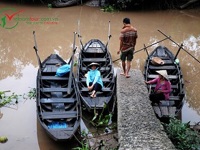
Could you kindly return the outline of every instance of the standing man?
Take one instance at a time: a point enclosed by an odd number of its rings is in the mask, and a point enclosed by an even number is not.
[[[124,18],[123,21],[124,26],[123,27],[120,33],[120,47],[116,54],[119,54],[121,52],[120,58],[122,62],[122,64],[123,72],[119,74],[122,75],[123,75],[127,78],[131,77],[130,76],[129,73],[131,66],[131,62],[133,58],[133,55],[135,48],[137,36],[137,29],[132,26],[129,18]],[[127,64],[126,62],[127,59]]]

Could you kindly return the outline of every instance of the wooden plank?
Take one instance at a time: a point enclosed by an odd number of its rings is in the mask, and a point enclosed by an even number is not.
[[[168,75],[168,78],[171,79],[178,79],[178,75]],[[149,78],[153,79],[158,77],[158,75],[154,74],[149,74],[148,77]]]
[[[173,117],[176,116],[176,107],[171,107],[167,108],[169,109],[169,116]]]
[[[52,76],[42,76],[41,79],[44,80],[68,80],[68,78],[66,77]]]
[[[43,98],[39,101],[42,103],[74,103],[75,101],[75,99],[73,98]]]
[[[105,92],[109,92],[113,91],[109,88],[102,88],[102,90],[100,91]],[[89,92],[88,88],[85,87],[80,90],[83,92]]]
[[[161,118],[162,116],[161,110],[160,110],[159,106],[153,106],[154,111],[158,116],[159,117]]]
[[[77,111],[69,111],[67,112],[43,112],[41,115],[43,119],[56,119],[69,118],[73,118],[77,117]]]
[[[104,62],[108,59],[104,58],[83,58],[83,60],[81,61],[86,62]]]
[[[108,78],[102,78],[102,81],[105,82],[110,82],[112,81]],[[86,82],[86,78],[81,78],[82,83],[83,82]]]
[[[168,107],[164,106],[160,106],[160,108],[162,116],[169,116]]]
[[[155,66],[149,65],[149,69],[156,70],[175,70],[178,69],[174,66]]]
[[[41,91],[44,92],[67,92],[67,88],[62,88],[56,87],[54,88],[41,88]]]
[[[100,67],[100,71],[110,71],[111,68],[109,67]],[[87,67],[82,67],[81,70],[86,71],[88,71]]]
[[[58,68],[58,67],[54,65],[52,66],[48,66],[43,69],[42,72],[47,73],[56,73],[56,72]]]
[[[171,88],[174,89],[178,89],[178,84],[174,85],[171,85]],[[152,84],[151,87],[154,88],[156,87],[156,84]],[[148,83],[147,87],[148,85],[148,89],[150,85]]]
[[[162,102],[158,105],[161,106],[173,106],[175,103],[175,101],[162,100],[159,102]]]

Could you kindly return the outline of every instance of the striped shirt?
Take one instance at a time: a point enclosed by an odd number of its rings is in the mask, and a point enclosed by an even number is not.
[[[120,39],[122,43],[120,51],[121,50],[123,52],[127,51],[131,49],[135,50],[134,49],[136,44],[136,40],[138,36],[137,34],[137,30],[132,27],[133,26],[128,25],[126,26],[121,30]]]

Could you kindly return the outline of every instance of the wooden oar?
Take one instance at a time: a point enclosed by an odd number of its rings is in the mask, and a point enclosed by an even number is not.
[[[35,46],[33,47],[35,50],[38,62],[40,70],[42,69],[42,64],[40,58],[38,54],[37,42],[36,41],[35,31],[33,31],[34,39]]]
[[[147,48],[159,43],[163,41],[171,38],[170,36],[167,37],[159,41],[145,47],[139,50],[135,51],[134,50],[134,54],[146,49]],[[113,63],[121,59],[119,58],[115,60],[114,59]]]
[[[183,44],[180,45],[174,41],[175,40],[169,39],[178,46],[180,47],[178,48],[182,47],[180,48],[182,49],[188,54],[192,57],[198,62],[200,63],[200,61],[191,54],[185,49],[183,47],[182,48]],[[159,30],[158,30],[160,33],[167,37],[167,35],[161,31]],[[176,54],[176,56],[177,56],[177,55]]]

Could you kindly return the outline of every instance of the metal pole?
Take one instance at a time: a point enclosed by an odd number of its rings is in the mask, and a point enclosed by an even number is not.
[[[72,60],[71,64],[69,77],[68,82],[68,86],[67,93],[70,94],[71,94],[72,89],[71,91],[72,79],[73,67],[74,63],[74,59],[75,47],[76,33],[75,31],[74,33],[74,37],[73,50],[72,58],[71,62]]]
[[[170,40],[178,46],[182,48],[185,52],[195,59],[196,61],[200,63],[200,61],[191,54],[185,49],[177,43],[171,39]],[[159,30],[158,31],[165,36],[168,36],[166,34]]]

